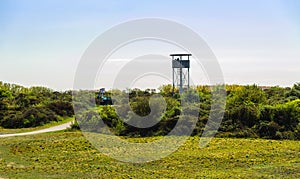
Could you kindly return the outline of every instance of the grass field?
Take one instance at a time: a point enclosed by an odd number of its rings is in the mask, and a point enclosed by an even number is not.
[[[72,121],[76,118],[72,117],[63,118],[61,117],[59,118],[60,120],[56,122],[57,121],[53,121],[47,124],[41,126],[29,128],[12,129],[1,128],[0,126],[0,134],[5,134],[18,133],[29,132],[43,129],[48,128],[62,124]]]
[[[0,178],[108,178],[205,178],[300,178],[300,141],[280,141],[257,139],[242,139],[214,138],[207,148],[201,149],[198,148],[199,137],[191,137],[181,148],[171,155],[161,160],[142,164],[136,164],[119,162],[101,154],[84,138],[80,132],[58,132],[29,136],[5,138],[0,139]],[[142,141],[153,140],[153,138],[138,138],[134,139],[129,139],[137,142]]]

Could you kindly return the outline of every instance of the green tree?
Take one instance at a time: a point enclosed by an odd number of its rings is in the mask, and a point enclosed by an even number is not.
[[[294,84],[290,91],[286,94],[286,98],[287,96],[290,100],[299,99],[300,99],[300,83],[295,83],[297,84]]]

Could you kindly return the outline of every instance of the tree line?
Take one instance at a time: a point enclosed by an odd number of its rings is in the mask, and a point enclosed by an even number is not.
[[[98,121],[103,120],[115,134],[123,136],[152,136],[167,135],[176,125],[181,115],[185,115],[186,125],[182,125],[180,130],[186,130],[192,122],[194,116],[183,114],[183,110],[195,111],[199,111],[197,123],[191,135],[201,135],[209,118],[212,101],[212,91],[210,86],[197,86],[192,88],[197,94],[187,94],[179,95],[177,90],[173,96],[171,84],[160,87],[159,93],[165,99],[166,106],[162,105],[154,100],[151,110],[149,102],[150,97],[158,93],[147,90],[134,89],[128,92],[115,90],[110,92],[115,95],[117,93],[124,94],[124,96],[129,95],[129,105],[120,102],[114,106],[100,106],[96,109],[84,110],[76,116],[80,126],[89,126],[88,130],[92,132],[96,132],[102,129],[100,122]],[[287,139],[300,140],[300,83],[296,83],[292,88],[285,88],[277,86],[264,89],[256,85],[249,85],[245,86],[235,85],[225,85],[225,91],[227,96],[224,117],[218,132],[216,136],[223,137],[246,137],[276,139]],[[162,108],[165,112],[158,116],[156,116],[159,121],[156,125],[148,128],[139,128],[126,123],[135,120],[136,114],[140,116],[146,116],[150,114],[152,110],[160,110],[156,108]],[[183,97],[188,97],[192,100],[196,98],[192,95],[199,95],[199,100],[186,107],[189,109],[181,108],[181,101]]]
[[[171,85],[164,85],[159,88],[159,92],[147,89],[148,90],[133,89],[124,91],[116,90],[110,90],[105,94],[115,97],[113,106],[99,106],[95,107],[93,103],[99,104],[98,93],[89,91],[75,91],[83,95],[78,95],[80,99],[73,101],[73,104],[76,110],[76,118],[78,122],[73,125],[73,128],[78,128],[84,126],[89,126],[88,130],[92,132],[96,132],[102,129],[100,121],[103,121],[116,135],[127,136],[152,136],[167,135],[176,125],[181,115],[185,120],[185,125],[182,125],[178,130],[186,130],[192,126],[195,116],[191,115],[195,110],[197,114],[196,124],[191,135],[201,135],[204,130],[210,115],[212,100],[212,88],[209,86],[198,86],[192,87],[194,93],[186,93],[179,95],[178,90],[173,94]],[[287,88],[277,86],[265,88],[254,85],[240,86],[242,85],[228,85],[222,86],[226,95],[226,104],[224,116],[217,135],[221,137],[247,137],[277,139],[300,139],[300,83],[295,83],[292,88],[286,87]],[[59,92],[43,87],[35,87],[27,88],[17,85],[9,84],[0,82],[0,126],[6,128],[13,128],[32,127],[42,125],[52,121],[56,121],[63,117],[74,115],[72,100],[72,91]],[[136,120],[137,116],[150,116],[158,121],[156,124],[147,128],[140,128],[130,125],[130,122]],[[182,107],[181,104],[185,97],[191,102],[188,106]],[[152,98],[159,93],[163,97],[164,103],[158,98]],[[163,111],[163,113],[153,114],[150,111]],[[194,100],[197,96],[200,100]],[[183,112],[188,110],[188,114]]]

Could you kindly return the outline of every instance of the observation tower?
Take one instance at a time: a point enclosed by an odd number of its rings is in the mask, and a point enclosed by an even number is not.
[[[192,56],[192,54],[170,54],[170,55],[172,58],[172,63],[173,77],[172,75],[173,81],[173,96],[174,94],[175,88],[176,86],[179,90],[179,93],[182,94],[184,90],[185,90],[189,89],[190,85],[190,76],[189,72],[190,66],[190,56]]]

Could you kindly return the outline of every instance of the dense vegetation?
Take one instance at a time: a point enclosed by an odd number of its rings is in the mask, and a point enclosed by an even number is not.
[[[243,137],[279,139],[300,139],[300,84],[298,83],[291,88],[273,87],[263,89],[255,85],[247,86],[229,85],[225,86],[227,95],[225,112],[223,121],[219,129],[218,136],[227,137]],[[154,100],[151,110],[149,103],[149,97],[157,93],[147,90],[143,91],[138,89],[131,90],[129,94],[130,101],[130,105],[119,103],[115,106],[101,106],[96,110],[94,109],[84,110],[76,116],[81,126],[89,126],[88,130],[94,132],[101,130],[100,118],[95,114],[99,113],[102,119],[111,129],[115,134],[123,136],[156,136],[168,134],[175,126],[183,109],[179,106],[182,99],[177,93],[173,98],[172,92],[172,88],[169,84],[160,88],[160,93],[166,102],[166,111],[160,116],[156,116],[161,120],[155,125],[148,128],[138,128],[126,123],[133,121],[136,116],[134,113],[140,116],[146,116],[150,114],[152,110],[161,110],[157,108],[164,108],[164,106]],[[188,110],[197,110],[197,107],[200,107],[200,111],[198,121],[192,135],[201,135],[208,120],[211,108],[212,95],[210,87],[206,86],[198,86],[194,88],[200,97],[200,102],[195,102],[195,105],[190,105]],[[125,93],[125,92],[115,90],[110,93]],[[193,100],[193,96],[181,95],[184,97],[188,97]],[[185,118],[190,121],[191,116],[187,115]]]
[[[182,146],[175,152],[167,157],[160,160],[141,164],[126,163],[117,161],[101,153],[95,148],[91,144],[80,132],[58,132],[28,136],[8,138],[0,138],[0,178],[26,178],[30,179],[47,178],[295,178],[300,178],[300,151],[299,147],[300,141],[289,141],[291,140],[280,141],[256,139],[244,139],[214,138],[206,148],[199,149],[199,136],[192,137]],[[137,138],[125,139],[141,143],[155,140],[160,137],[149,137],[145,138]]]
[[[63,92],[59,92],[43,87],[35,87],[27,88],[17,85],[4,83],[0,82],[0,126],[6,128],[23,128],[39,126],[43,125],[52,121],[58,121],[65,117],[69,117],[74,115],[72,104],[72,98],[71,91]]]
[[[150,98],[157,94],[154,90],[144,90],[135,89],[128,91],[113,90],[108,92],[114,96],[125,96],[129,95],[129,106],[126,102],[125,98],[115,102],[115,106],[98,106],[96,109],[93,105],[97,93],[86,91],[81,91],[77,92],[87,95],[80,95],[80,100],[75,100],[76,118],[78,119],[80,126],[90,126],[89,131],[96,132],[100,130],[100,118],[95,114],[100,114],[101,118],[111,129],[115,134],[123,136],[156,136],[168,134],[175,126],[183,110],[194,111],[199,111],[199,116],[197,113],[197,124],[191,135],[201,135],[208,120],[211,108],[212,98],[212,91],[210,87],[206,86],[200,86],[194,87],[195,93],[188,93],[181,96],[177,92],[173,97],[171,84],[160,87],[159,94],[162,95],[166,105],[164,106],[160,98]],[[279,139],[300,139],[300,83],[296,83],[292,88],[272,87],[263,89],[255,85],[248,86],[226,85],[225,88],[227,93],[225,114],[217,135],[223,137],[245,137]],[[0,126],[7,128],[21,128],[39,126],[52,121],[58,121],[62,117],[72,116],[74,113],[72,105],[72,91],[60,92],[55,91],[42,87],[35,87],[27,88],[0,82]],[[135,120],[137,115],[142,116],[152,115],[150,111],[166,111],[158,116],[154,116],[158,123],[148,128],[140,128],[129,125],[131,121]],[[193,102],[183,109],[180,104],[184,97]],[[194,116],[184,114],[184,118],[191,124]],[[180,130],[185,131],[189,126],[183,126]],[[195,100],[195,95],[200,97],[200,101]],[[97,97],[95,101],[99,104]],[[72,127],[78,128],[76,124]]]

